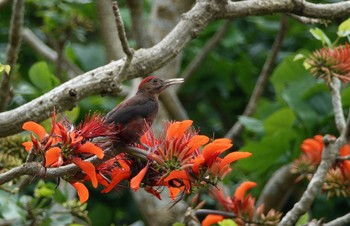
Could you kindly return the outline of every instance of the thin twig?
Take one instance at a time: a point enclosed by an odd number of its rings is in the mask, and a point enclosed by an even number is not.
[[[327,24],[331,22],[330,20],[321,19],[305,17],[303,16],[299,16],[294,14],[288,13],[285,14],[288,15],[290,17],[303,24]]]
[[[260,98],[265,87],[268,78],[272,70],[275,61],[279,52],[285,35],[287,31],[288,20],[287,16],[282,16],[280,23],[280,27],[279,32],[274,42],[270,53],[264,64],[263,68],[259,76],[249,101],[242,115],[244,116],[248,116],[252,115],[255,111],[258,101]],[[240,121],[236,121],[236,122],[232,127],[227,133],[224,137],[230,138],[234,138],[239,134],[243,127],[242,123]]]
[[[336,126],[340,134],[341,134],[345,131],[346,123],[342,107],[342,103],[341,99],[340,90],[341,84],[339,79],[335,78],[333,78],[332,83],[329,84],[329,87],[331,95],[335,119]]]
[[[330,168],[334,163],[336,159],[336,156],[340,148],[346,143],[342,136],[336,140],[332,136],[326,135],[323,140],[324,144],[324,148],[322,152],[322,159],[320,164],[318,167],[316,172],[312,178],[301,198],[293,207],[283,218],[279,224],[281,226],[288,226],[295,225],[296,221],[305,213],[308,211],[314,200],[316,196],[321,189],[325,176]]]
[[[229,212],[216,210],[206,209],[197,209],[199,210],[195,210],[194,213],[197,216],[205,216],[209,214],[213,214],[220,215],[224,217],[230,218],[234,218],[238,216],[237,215],[233,213]]]
[[[185,82],[180,86],[174,87],[177,92],[190,76],[192,76],[195,71],[200,67],[205,59],[208,55],[215,47],[217,45],[227,32],[229,28],[230,24],[230,20],[225,20],[224,24],[220,27],[212,37],[207,41],[205,45],[202,49],[200,53],[196,55],[196,56],[185,69],[179,77],[185,78]]]
[[[324,226],[332,226],[349,225],[350,223],[350,212],[345,215],[334,220],[324,224]]]
[[[350,160],[350,155],[346,155],[348,156],[337,156],[337,158],[335,159],[343,161],[346,160]]]
[[[120,39],[123,50],[126,55],[126,59],[122,69],[121,69],[120,73],[120,77],[123,77],[125,73],[129,67],[132,60],[134,54],[134,50],[130,48],[128,43],[124,26],[119,10],[117,1],[114,1],[113,4],[113,12],[115,16],[118,31],[119,39]]]
[[[133,31],[137,45],[140,48],[145,48],[150,46],[151,44],[150,38],[149,38],[145,20],[143,17],[144,8],[143,5],[143,1],[127,0],[126,3],[128,6],[130,11],[132,24]]]
[[[24,5],[24,0],[14,0],[12,10],[11,20],[10,24],[9,41],[6,54],[7,59],[6,60],[6,64],[10,65],[11,69],[12,69],[8,75],[5,71],[2,75],[2,78],[0,86],[0,112],[6,109],[11,97],[11,90],[10,80],[14,70],[13,69],[16,63],[18,56],[19,51],[21,44],[21,39],[22,35],[21,34],[23,25]]]

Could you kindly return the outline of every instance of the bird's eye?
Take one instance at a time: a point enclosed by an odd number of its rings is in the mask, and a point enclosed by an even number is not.
[[[152,80],[153,83],[157,83],[158,82],[158,78],[157,80],[156,78]]]

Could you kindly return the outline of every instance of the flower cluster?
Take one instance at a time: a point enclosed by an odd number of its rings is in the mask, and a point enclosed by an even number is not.
[[[335,48],[331,48],[325,47],[321,49],[314,51],[309,57],[306,61],[307,65],[308,65],[308,69],[315,77],[325,79],[327,83],[331,83],[333,77],[339,78],[342,82],[346,83],[350,81],[350,47],[347,42],[345,45],[341,45]]]
[[[141,139],[142,143],[150,148],[148,155],[149,162],[131,182],[131,188],[135,190],[139,188],[141,181],[146,190],[160,198],[157,187],[165,187],[169,188],[170,196],[173,200],[180,194],[189,193],[193,190],[210,184],[215,185],[227,175],[231,171],[230,164],[235,161],[240,159],[249,157],[252,153],[244,152],[231,152],[221,159],[220,154],[232,147],[231,140],[223,138],[213,140],[209,142],[210,139],[206,136],[198,134],[191,126],[193,122],[190,120],[183,120],[185,121],[169,123],[166,126],[166,132],[157,137],[150,131],[145,134]]]
[[[219,202],[226,211],[236,214],[234,220],[238,225],[245,225],[246,223],[258,225],[277,225],[281,217],[281,213],[278,212],[272,209],[267,212],[267,214],[264,214],[264,204],[255,209],[255,199],[250,194],[246,195],[247,191],[256,186],[256,182],[246,181],[241,184],[235,191],[233,197],[225,196],[221,189],[216,188],[211,191],[213,198]],[[208,226],[223,220],[224,216],[219,215],[215,214],[209,214],[202,222],[202,226]],[[256,218],[253,216],[256,215]]]
[[[67,175],[66,180],[77,190],[81,203],[85,202],[88,198],[89,194],[87,189],[82,182],[85,181],[91,181],[94,187],[98,187],[98,178],[95,166],[90,162],[84,160],[95,155],[101,160],[104,156],[103,146],[93,140],[94,138],[103,137],[110,139],[115,135],[114,125],[106,123],[103,118],[96,114],[87,117],[83,123],[76,127],[74,127],[66,118],[57,123],[57,118],[55,113],[53,113],[51,124],[51,130],[47,133],[44,127],[37,123],[32,121],[29,121],[23,124],[22,128],[31,132],[31,140],[23,143],[25,150],[37,156],[41,156],[44,167],[58,167],[72,163],[81,168],[83,172],[73,175]]]
[[[165,124],[165,132],[156,137],[150,129],[141,138],[141,143],[134,146],[112,145],[116,139],[119,129],[112,125],[105,122],[103,118],[96,115],[86,118],[83,123],[76,127],[66,121],[56,122],[55,114],[52,118],[52,127],[50,132],[46,132],[42,126],[34,122],[27,122],[23,125],[24,129],[32,132],[32,141],[23,143],[27,151],[43,157],[43,164],[47,167],[58,167],[72,163],[81,168],[83,172],[65,177],[77,190],[81,202],[85,202],[88,198],[88,191],[82,182],[90,181],[95,188],[99,185],[105,186],[101,193],[106,193],[125,185],[136,191],[141,187],[161,200],[160,191],[165,187],[169,188],[170,196],[173,200],[200,187],[211,185],[215,185],[220,181],[231,171],[230,163],[240,159],[249,157],[252,153],[244,152],[232,152],[221,158],[221,154],[232,147],[231,140],[225,138],[210,140],[207,136],[199,135],[192,127],[192,121],[173,122]],[[106,148],[114,148],[119,149],[115,156],[95,166],[85,159],[94,156],[103,159]],[[141,152],[141,156],[137,156],[133,151]]]
[[[301,176],[296,180],[299,180],[304,177],[311,179],[312,175],[316,170],[321,161],[323,148],[324,150],[323,136],[317,135],[311,138],[304,140],[301,146],[302,153],[300,157],[294,161],[291,169],[293,173],[297,173]],[[329,197],[334,196],[341,196],[350,197],[350,159],[338,159],[331,169],[327,173],[325,180],[323,184],[323,190],[327,192]],[[345,144],[339,151],[338,156],[341,158],[350,156],[350,148],[349,144]]]

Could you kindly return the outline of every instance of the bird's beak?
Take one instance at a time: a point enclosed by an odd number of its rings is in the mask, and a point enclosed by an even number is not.
[[[172,79],[169,79],[164,81],[164,86],[165,88],[170,86],[174,84],[176,84],[183,83],[184,81],[184,79],[182,78],[176,78]]]

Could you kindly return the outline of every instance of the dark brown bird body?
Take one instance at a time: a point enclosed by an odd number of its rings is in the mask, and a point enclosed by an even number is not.
[[[117,127],[120,131],[117,136],[118,141],[127,144],[131,144],[139,142],[140,137],[150,128],[158,112],[159,105],[158,102],[158,97],[161,92],[171,85],[183,82],[183,79],[175,79],[163,80],[157,77],[153,76],[149,76],[142,80],[137,91],[136,95],[129,99],[124,101],[117,106],[106,115],[106,121],[109,123],[115,123]]]

